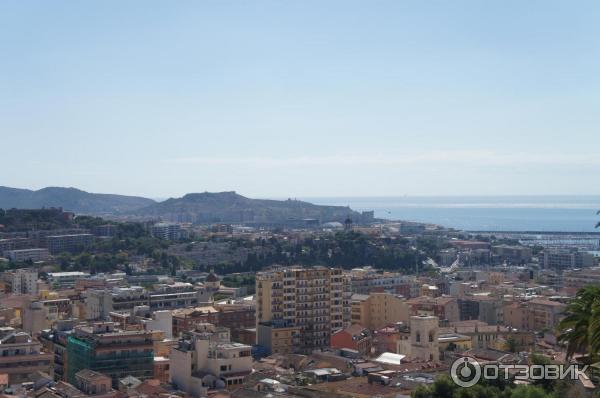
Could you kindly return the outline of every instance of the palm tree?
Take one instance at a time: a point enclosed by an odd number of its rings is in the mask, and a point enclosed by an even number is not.
[[[570,358],[577,353],[582,353],[594,356],[600,352],[600,286],[588,286],[581,289],[573,300],[569,304],[566,309],[566,316],[559,324],[557,329],[559,333],[558,340],[567,344],[567,357]]]

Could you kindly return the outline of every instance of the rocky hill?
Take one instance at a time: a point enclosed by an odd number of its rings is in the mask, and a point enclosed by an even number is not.
[[[75,188],[47,187],[36,191],[5,187],[0,187],[0,208],[7,209],[15,208],[26,209],[57,207],[80,214],[126,216],[130,218],[147,219],[159,219],[178,222],[207,223],[238,223],[250,225],[282,225],[304,227],[331,221],[345,222],[348,217],[355,223],[371,222],[373,218],[372,212],[359,213],[345,206],[324,206],[296,200],[278,200],[250,199],[234,192],[204,193],[191,193],[179,198],[173,198],[160,202],[141,197],[106,194],[89,193]]]
[[[89,193],[75,188],[51,187],[44,188],[37,191],[0,186],[0,208],[7,209],[15,208],[26,209],[32,209],[46,207],[61,207],[66,211],[71,211],[80,214],[123,214],[128,213],[140,208],[155,204],[154,200],[141,197],[106,194]]]
[[[295,225],[302,226],[315,222],[320,223],[332,221],[344,222],[349,216],[354,223],[372,221],[372,212],[362,213],[354,211],[348,207],[338,206],[324,206],[296,200],[277,200],[251,199],[233,192],[212,193],[206,192],[188,194],[180,198],[174,198],[139,209],[133,212],[136,216],[159,218],[174,221],[200,223],[238,223],[264,225],[270,224]]]

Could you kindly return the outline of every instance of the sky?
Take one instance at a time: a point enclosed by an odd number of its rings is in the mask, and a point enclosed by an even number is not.
[[[0,185],[34,189],[50,186],[72,186],[89,191],[172,198],[190,192],[234,190],[250,197],[600,194],[600,1],[434,1],[332,1],[225,1],[2,1],[0,12]]]

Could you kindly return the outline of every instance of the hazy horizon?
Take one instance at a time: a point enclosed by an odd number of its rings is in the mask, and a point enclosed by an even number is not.
[[[333,0],[293,2],[127,2],[107,1],[90,3],[5,1],[0,4],[0,49],[0,129],[4,152],[1,185],[38,189],[48,185],[77,187],[86,191],[155,197],[177,197],[189,192],[234,190],[248,197],[378,197],[472,195],[600,195],[600,185],[595,183],[600,172],[600,111],[600,3],[547,1],[366,2]]]
[[[178,198],[187,194],[206,193],[235,192],[240,195],[254,199],[288,200],[288,199],[308,201],[322,199],[356,199],[360,200],[375,199],[389,200],[420,199],[493,199],[497,198],[506,200],[513,199],[542,199],[546,200],[557,199],[589,199],[600,200],[600,194],[531,194],[527,195],[515,194],[477,195],[473,194],[469,195],[438,195],[434,194],[428,195],[343,195],[313,196],[302,195],[298,196],[283,195],[265,196],[252,196],[234,189],[219,191],[192,191],[186,192],[180,195],[160,196],[156,196],[139,194],[126,194],[119,192],[91,191],[87,191],[79,187],[71,186],[48,185],[38,188],[0,185],[2,187],[35,191],[46,188],[55,188],[76,189],[95,194],[108,194],[143,197],[157,201],[162,201],[172,198]],[[600,201],[597,206],[600,207]]]

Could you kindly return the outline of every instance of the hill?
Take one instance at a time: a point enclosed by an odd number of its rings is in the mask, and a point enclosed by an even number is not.
[[[302,226],[306,225],[308,219],[313,219],[320,223],[334,221],[344,222],[349,216],[355,224],[372,221],[372,212],[359,213],[347,207],[341,206],[324,206],[296,200],[277,200],[251,199],[233,192],[207,193],[204,193],[191,193],[179,198],[173,198],[133,211],[135,215],[143,217],[161,218],[167,220],[200,223],[238,223],[262,225],[295,225]]]
[[[155,203],[153,200],[141,197],[106,194],[89,193],[75,188],[49,187],[35,191],[26,189],[22,189],[0,186],[0,208],[5,209],[17,208],[22,209],[33,209],[45,207],[61,207],[66,211],[71,211],[80,214],[123,214],[131,212],[137,209],[151,205]]]

